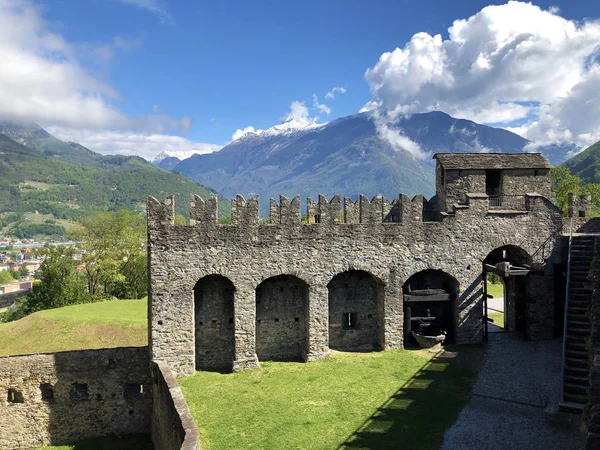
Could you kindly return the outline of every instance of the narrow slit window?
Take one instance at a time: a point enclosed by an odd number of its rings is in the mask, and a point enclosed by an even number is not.
[[[357,329],[358,327],[358,313],[354,312],[347,312],[342,314],[342,329],[347,330]]]
[[[124,386],[124,397],[127,398],[138,398],[142,396],[144,392],[143,385],[144,384],[136,383],[125,383]]]
[[[24,399],[22,393],[14,389],[8,389],[8,394],[7,399],[8,403],[24,403]]]

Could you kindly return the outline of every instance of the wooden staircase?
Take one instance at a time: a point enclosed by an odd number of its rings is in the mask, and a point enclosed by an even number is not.
[[[586,343],[590,336],[591,326],[588,314],[592,299],[592,284],[590,277],[592,267],[594,243],[594,237],[582,236],[574,236],[571,244],[570,261],[570,276],[568,282],[569,295],[568,299],[564,364],[563,389],[563,400],[560,406],[565,409],[582,411],[589,398],[588,355],[586,348]]]

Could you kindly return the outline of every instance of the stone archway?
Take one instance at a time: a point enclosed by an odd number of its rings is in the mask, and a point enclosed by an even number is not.
[[[417,344],[411,332],[418,333],[427,336],[435,336],[446,333],[445,343],[454,343],[456,339],[456,329],[455,308],[459,293],[459,283],[454,277],[443,271],[432,269],[426,269],[412,275],[404,284],[402,289],[403,295],[404,325],[404,345],[409,346]]]
[[[222,370],[231,371],[233,363],[235,350],[234,311],[234,303],[235,287],[229,279],[220,275],[209,275],[200,279],[194,287],[195,339],[196,370]]]
[[[306,353],[308,329],[308,301],[309,293],[308,284],[298,277],[291,275],[279,275],[266,279],[256,287],[256,354],[260,361],[270,360],[277,361],[301,361]]]
[[[382,282],[368,272],[360,270],[350,270],[334,276],[328,285],[329,313],[329,347],[334,350],[347,351],[367,351],[379,349],[383,317],[383,306],[384,286]]]

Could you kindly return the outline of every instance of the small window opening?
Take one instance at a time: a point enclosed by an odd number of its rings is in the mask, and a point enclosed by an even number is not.
[[[8,389],[8,394],[7,399],[8,403],[24,403],[24,399],[22,393],[14,389]]]
[[[584,210],[580,210],[579,213],[579,217],[584,218],[585,216],[585,212]]]
[[[162,326],[163,325],[163,321],[161,320],[159,320],[158,323],[159,326]]]
[[[198,326],[201,326],[203,325],[203,322],[201,321],[200,320],[198,324],[200,325]]]
[[[299,290],[299,286],[298,285],[294,285],[294,289],[297,290]]]
[[[367,318],[369,318],[369,319],[373,317],[373,315],[372,314],[368,314]]]
[[[282,287],[280,287],[280,292],[283,292],[284,290],[284,288]]]
[[[275,322],[279,322],[279,318],[275,318],[274,320]]]
[[[53,400],[54,398],[54,394],[52,385],[48,383],[47,383],[40,384],[41,400],[44,401],[48,402]]]
[[[212,324],[216,324],[217,323],[217,319],[212,319]]]
[[[315,215],[314,218],[315,223],[317,223],[317,224],[321,222],[321,218],[320,215]]]
[[[127,398],[138,398],[142,396],[144,392],[143,389],[143,385],[139,383],[125,383],[124,386],[124,397]]]
[[[133,410],[129,410],[129,414],[131,417],[134,413],[134,411]]]
[[[348,330],[353,329],[357,329],[358,327],[358,313],[354,312],[346,312],[348,313],[343,313],[342,318],[342,329]]]
[[[76,402],[89,400],[88,386],[87,383],[73,383],[70,391],[69,396],[70,400]]]
[[[233,324],[234,323],[234,319],[232,316],[229,320],[229,324]]]
[[[295,317],[295,322],[299,322],[300,320],[300,318],[299,317]]]

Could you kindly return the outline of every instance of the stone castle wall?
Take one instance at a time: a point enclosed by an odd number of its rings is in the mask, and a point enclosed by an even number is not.
[[[478,169],[445,170],[444,186],[442,182],[443,170],[439,164],[436,168],[436,185],[437,191],[443,198],[444,209],[449,211],[454,203],[464,203],[466,199],[465,195],[469,192],[486,193],[486,170]],[[522,196],[527,193],[536,193],[548,199],[553,199],[553,195],[548,182],[548,169],[503,169],[501,173],[501,195],[506,196],[506,201],[510,202],[512,196]]]
[[[216,221],[216,201],[196,198],[191,204],[191,226],[173,226],[173,197],[161,202],[150,197],[148,204],[150,283],[150,342],[153,360],[165,362],[178,375],[192,374],[197,366],[197,353],[205,351],[196,340],[194,288],[198,281],[214,275],[225,277],[233,288],[233,317],[226,311],[211,318],[224,334],[233,327],[234,345],[231,366],[235,370],[258,366],[257,345],[276,339],[282,326],[290,336],[289,353],[303,347],[303,359],[309,361],[327,356],[331,347],[354,340],[386,349],[403,347],[403,310],[402,287],[410,276],[427,269],[442,270],[456,280],[460,289],[454,307],[457,343],[481,341],[483,310],[481,283],[482,262],[491,251],[504,245],[514,245],[523,249],[531,256],[543,245],[549,263],[536,285],[545,292],[528,305],[529,336],[535,338],[550,337],[554,326],[545,312],[553,310],[552,263],[557,257],[553,242],[562,227],[562,213],[547,199],[538,195],[526,195],[524,210],[507,213],[490,210],[487,195],[468,193],[465,205],[454,208],[450,214],[442,213],[439,222],[423,222],[424,202],[422,195],[411,199],[403,195],[391,202],[379,196],[354,202],[335,197],[330,201],[320,197],[318,202],[308,201],[309,224],[300,223],[299,199],[271,201],[271,224],[259,224],[259,197],[246,200],[239,196],[232,201],[232,225],[219,225]],[[256,305],[258,300],[271,298],[258,288],[265,280],[285,275],[289,282],[278,287],[285,291],[306,284],[308,295],[292,296],[286,311]],[[352,289],[335,283],[334,278],[350,271],[370,275],[353,281],[359,285]],[[343,324],[343,314],[356,313],[355,320],[362,322],[361,333]],[[352,304],[337,306],[336,294]],[[343,289],[352,290],[351,294],[342,294]]]
[[[154,385],[153,392],[152,431],[153,446],[155,450],[200,450],[200,436],[182,393],[173,374],[166,365],[153,363],[153,381]]]
[[[39,447],[43,445],[72,443],[82,439],[105,436],[149,432],[152,409],[152,385],[149,366],[149,354],[147,346],[109,349],[76,351],[18,356],[0,357],[0,448],[6,449]]]

